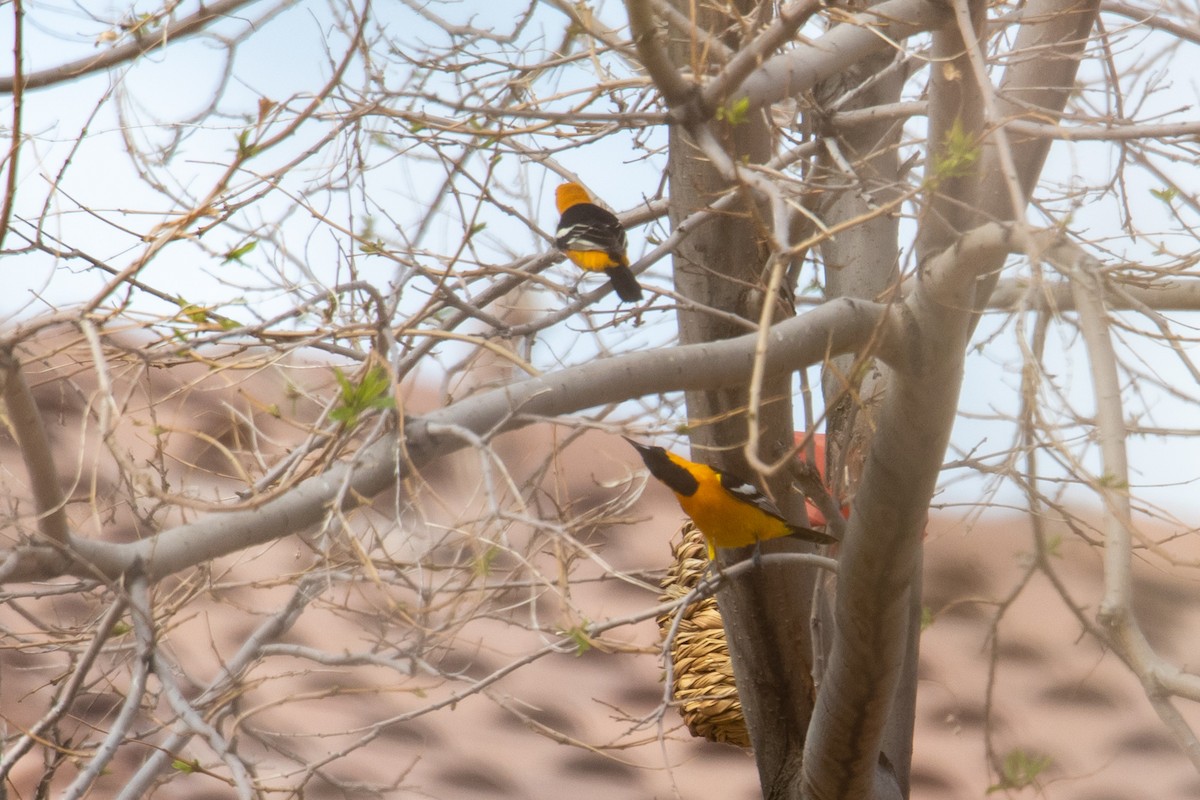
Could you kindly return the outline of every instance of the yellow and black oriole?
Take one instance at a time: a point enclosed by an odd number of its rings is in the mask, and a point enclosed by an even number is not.
[[[673,491],[681,507],[705,536],[710,560],[715,559],[715,548],[744,547],[765,540],[789,536],[820,544],[832,544],[838,540],[827,534],[788,522],[771,500],[752,484],[708,465],[688,461],[660,447],[643,445],[625,438],[638,452],[652,475]]]
[[[607,210],[593,203],[586,189],[577,183],[564,183],[556,189],[556,204],[561,217],[556,232],[555,245],[569,260],[584,270],[605,272],[620,299],[626,302],[635,302],[642,299],[642,290],[629,267],[626,235],[616,216]]]

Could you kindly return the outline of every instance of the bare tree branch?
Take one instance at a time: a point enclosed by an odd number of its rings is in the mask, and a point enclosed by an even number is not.
[[[129,599],[128,606],[132,613],[136,647],[136,659],[130,683],[117,715],[107,730],[103,741],[95,754],[62,794],[63,798],[74,800],[83,797],[117,755],[117,751],[129,736],[139,713],[149,676],[153,650],[156,639],[153,617],[149,601],[149,582],[145,575],[135,570],[127,574]]]
[[[16,189],[18,178],[19,154],[23,139],[23,116],[25,83],[23,72],[23,63],[25,58],[23,33],[24,25],[24,8],[22,0],[13,0],[13,11],[14,34],[13,43],[13,63],[14,75],[12,121],[10,135],[11,141],[5,161],[7,176],[3,207],[0,211],[0,248],[5,243],[12,220],[13,207],[16,200]]]
[[[1112,124],[1102,125],[1074,125],[1042,123],[1026,119],[1009,120],[1004,126],[1009,130],[1024,137],[1039,137],[1064,141],[1113,141],[1137,139],[1172,139],[1182,137],[1193,137],[1200,134],[1200,123],[1194,122],[1166,123],[1161,124],[1114,120]]]
[[[249,635],[235,654],[226,661],[221,672],[192,702],[194,708],[204,708],[225,693],[234,689],[241,675],[259,661],[266,646],[277,640],[294,626],[306,606],[316,598],[319,589],[329,578],[324,575],[319,574],[303,578],[285,605],[266,619]],[[182,720],[175,725],[171,738],[147,758],[118,796],[118,800],[135,800],[141,797],[161,775],[172,768],[172,761],[191,737],[197,733],[197,729]]]
[[[34,498],[39,532],[51,543],[57,546],[66,546],[69,536],[69,527],[65,510],[65,500],[59,481],[59,475],[40,411],[25,378],[19,361],[11,348],[0,349],[0,368],[2,372],[3,394],[11,428],[23,458]]]
[[[1106,307],[1115,310],[1137,310],[1141,306],[1159,311],[1179,311],[1200,310],[1200,279],[1163,277],[1155,280],[1148,285],[1122,284],[1119,291],[1105,296]],[[999,282],[989,301],[989,308],[1008,311],[1020,309],[1039,310],[1074,310],[1076,306],[1074,293],[1069,282],[1057,282],[1036,286],[1020,279],[1006,279]]]
[[[1171,676],[1174,684],[1193,700],[1200,698],[1200,676],[1187,676],[1156,654],[1135,618],[1133,606],[1132,544],[1140,535],[1133,518],[1129,497],[1130,477],[1125,445],[1127,434],[1121,387],[1104,306],[1104,290],[1098,262],[1081,250],[1063,243],[1048,252],[1048,256],[1070,279],[1087,349],[1097,407],[1096,416],[1104,472],[1094,483],[1105,504],[1105,592],[1097,616],[1109,635],[1109,641],[1141,681],[1150,702],[1170,733],[1200,771],[1200,740],[1164,692],[1163,676]]]
[[[66,571],[79,576],[116,578],[138,564],[152,581],[232,552],[306,530],[326,519],[333,500],[348,508],[381,492],[410,470],[464,446],[459,438],[428,432],[441,426],[458,426],[485,436],[521,427],[530,418],[567,413],[650,394],[691,389],[715,389],[746,381],[758,336],[752,334],[733,339],[673,348],[668,359],[663,352],[639,353],[597,361],[477,395],[405,423],[401,454],[390,437],[364,449],[353,459],[305,481],[278,498],[253,509],[215,514],[139,542],[117,544],[73,537],[68,546],[75,564]],[[789,371],[820,362],[824,357],[870,343],[878,347],[882,359],[901,358],[904,351],[895,337],[899,334],[885,307],[851,299],[829,303],[773,328],[766,360],[771,371]],[[9,564],[4,581],[26,581],[47,578],[34,558],[38,548],[20,548],[15,555],[29,560]]]
[[[218,0],[212,3],[202,3],[196,12],[176,22],[162,19],[162,28],[153,36],[142,33],[136,36],[128,43],[105,51],[94,57],[80,60],[25,75],[21,81],[22,89],[38,89],[74,80],[89,74],[106,70],[167,46],[171,43],[204,31],[211,23],[231,16],[245,6],[252,5],[260,0]],[[15,93],[20,76],[0,77],[0,94]]]
[[[1166,582],[1195,577],[1195,530],[1168,492],[1200,480],[1192,465],[1143,464],[1138,455],[1194,441],[1200,381],[1191,315],[1200,305],[1196,127],[1181,67],[1200,42],[1197,9],[1111,0],[891,0],[819,8],[811,2],[640,0],[598,5],[542,0],[506,12],[481,4],[164,2],[114,22],[28,1],[13,5],[13,110],[0,230],[12,291],[0,359],[8,427],[0,549],[0,642],[22,668],[4,673],[0,780],[20,794],[134,798],[207,779],[243,798],[271,792],[389,796],[432,781],[465,752],[451,736],[402,764],[379,755],[416,724],[443,725],[440,711],[484,703],[579,759],[620,757],[638,768],[635,794],[690,796],[710,768],[698,744],[673,735],[670,692],[647,708],[624,708],[632,680],[654,681],[660,644],[645,620],[684,609],[657,600],[661,547],[621,535],[632,522],[675,529],[676,517],[638,504],[645,482],[610,431],[687,439],[695,459],[759,482],[789,519],[803,514],[794,479],[796,428],[826,434],[827,516],[843,542],[821,559],[786,539],[717,551],[719,616],[754,757],[734,776],[774,799],[906,800],[937,749],[918,710],[917,648],[940,643],[920,603],[926,510],[987,524],[994,509],[1021,506],[1034,554],[1000,584],[946,590],[947,609],[968,600],[982,615],[984,688],[959,700],[983,707],[979,769],[957,763],[960,796],[1075,781],[1085,795],[1120,768],[1153,779],[1137,751],[1074,758],[1080,743],[1004,730],[1008,652],[1024,599],[1045,588],[1065,620],[1106,652],[1087,678],[1150,700],[1105,728],[1163,727],[1200,768],[1189,719],[1200,681],[1164,656],[1176,644],[1130,611],[1156,598],[1135,560]],[[646,299],[620,304],[602,278],[558,253],[553,184],[578,181],[617,216]],[[608,713],[554,709],[555,697],[520,697],[521,683],[586,650],[624,678]],[[64,35],[63,16],[103,31],[94,57],[22,75]],[[526,776],[490,770],[482,750],[477,764],[506,796],[545,793]],[[191,68],[208,95],[164,96],[158,77]],[[294,44],[265,72],[258,49],[283,35]],[[1088,347],[1093,379],[1079,384],[1075,344]],[[1102,499],[1102,519],[1075,505],[1080,496]],[[976,364],[1001,377],[972,386]]]
[[[848,69],[867,55],[890,48],[898,48],[905,39],[917,33],[932,30],[950,22],[952,18],[945,5],[925,0],[887,0],[860,14],[855,15],[809,45],[805,45],[770,59],[747,77],[732,98],[748,97],[753,107],[761,107],[807,91],[817,84]]]
[[[804,792],[819,797],[873,797],[888,784],[877,775],[879,753],[906,649],[904,633],[908,628],[910,605],[927,516],[957,408],[970,321],[969,302],[978,264],[987,262],[974,251],[979,247],[1008,249],[1000,230],[990,227],[964,239],[959,248],[944,252],[919,273],[917,286],[902,308],[909,349],[903,367],[894,370],[878,416],[879,435],[872,441],[841,549],[833,648],[820,690],[804,757]]]
[[[706,118],[715,112],[752,72],[786,43],[792,39],[797,31],[814,15],[825,6],[818,0],[794,0],[787,5],[781,7],[775,20],[752,40],[741,48],[720,73],[704,85],[698,98],[699,105]]]
[[[19,739],[6,748],[0,760],[0,781],[8,781],[14,767],[42,736],[66,714],[77,699],[80,689],[90,674],[92,666],[101,653],[114,627],[128,606],[127,595],[119,594],[112,601],[94,628],[90,642],[85,650],[76,661],[70,676],[58,689],[58,695],[54,703],[29,730],[25,731]]]
[[[631,32],[642,63],[669,106],[673,108],[685,105],[698,91],[698,87],[684,79],[672,62],[653,14],[650,0],[625,0]]]

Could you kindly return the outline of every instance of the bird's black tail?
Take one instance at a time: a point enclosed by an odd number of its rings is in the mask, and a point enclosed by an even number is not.
[[[636,302],[642,300],[643,296],[642,290],[634,275],[628,266],[622,265],[605,270],[619,298],[625,302]]]
[[[789,524],[790,536],[806,541],[818,544],[825,544],[825,545],[837,543],[837,539],[830,535],[810,528]]]

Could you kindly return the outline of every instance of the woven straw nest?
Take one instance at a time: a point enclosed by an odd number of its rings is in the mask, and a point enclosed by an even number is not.
[[[694,736],[749,748],[750,742],[737,692],[724,630],[715,597],[708,597],[686,606],[671,647],[673,694],[683,721]],[[701,579],[709,564],[704,537],[689,521],[681,530],[682,540],[674,546],[674,561],[662,581],[662,601],[675,600],[686,595]],[[669,635],[677,611],[656,618],[663,638]]]

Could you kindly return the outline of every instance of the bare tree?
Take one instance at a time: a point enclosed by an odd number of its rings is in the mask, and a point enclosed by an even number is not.
[[[620,432],[686,431],[694,457],[758,478],[789,515],[804,514],[793,463],[808,430],[827,430],[831,504],[849,503],[833,579],[792,541],[721,552],[720,604],[764,797],[894,798],[909,797],[921,601],[922,534],[941,477],[970,472],[983,495],[1017,489],[1035,532],[1030,570],[1057,582],[1046,520],[1061,519],[1104,556],[1105,591],[1096,608],[1060,589],[1083,630],[1121,657],[1182,752],[1200,770],[1200,744],[1179,706],[1200,699],[1200,681],[1151,647],[1133,615],[1133,559],[1186,573],[1181,522],[1166,540],[1148,534],[1145,520],[1170,515],[1137,484],[1125,447],[1142,436],[1186,441],[1198,391],[1186,312],[1200,307],[1196,262],[1196,86],[1174,75],[1200,47],[1200,17],[1190,5],[1047,0],[1008,4],[900,0],[858,4],[638,1],[597,9],[553,0],[516,9],[236,1],[83,19],[84,34],[44,64],[59,11],[19,2],[10,6],[13,65],[0,247],[45,279],[4,329],[2,377],[11,445],[25,467],[6,473],[4,648],[56,673],[30,693],[37,712],[6,729],[0,779],[24,793],[102,796],[141,797],[200,773],[247,798],[308,791],[383,792],[404,784],[406,769],[350,780],[339,766],[366,763],[392,730],[481,695],[538,732],[589,748],[494,690],[500,681],[556,654],[629,647],[624,632],[676,607],[657,604],[653,575],[620,565],[594,538],[628,521],[642,482],[614,460],[595,485],[570,478],[562,455]],[[554,251],[553,184],[584,182],[648,245],[634,261],[650,299],[624,306]],[[332,732],[319,752],[282,734],[273,711],[331,701],[342,685],[309,680],[324,670],[353,677],[357,692],[392,687],[420,701]],[[983,358],[1010,365],[1020,385],[992,387],[1009,445],[988,450],[952,438],[965,375]],[[208,603],[238,611],[246,631],[233,651],[194,646]],[[636,586],[639,602],[626,613],[598,616],[586,599],[589,586]],[[1066,384],[1055,340],[1086,351],[1090,391]],[[664,738],[666,702],[608,749]],[[1101,531],[1075,513],[1071,490],[1087,490],[1104,505]],[[1001,788],[1021,788],[1000,753],[990,752]],[[507,642],[499,662],[476,652],[487,636]],[[1159,422],[1152,409],[1169,400],[1183,411]]]

